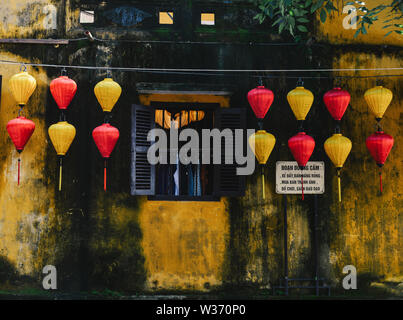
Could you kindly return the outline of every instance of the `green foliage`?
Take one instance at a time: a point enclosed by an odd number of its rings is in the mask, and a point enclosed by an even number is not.
[[[267,18],[274,22],[270,25],[277,28],[279,34],[288,33],[298,40],[308,33],[308,23],[313,20],[313,15],[319,12],[320,20],[324,24],[328,16],[334,11],[339,11],[334,5],[335,0],[250,0],[258,7],[260,11],[255,17],[262,24]],[[351,23],[357,23],[357,30],[354,37],[360,34],[367,34],[370,27],[374,22],[379,20],[379,14],[382,12],[387,12],[387,19],[383,20],[384,28],[393,28],[384,35],[386,36],[393,32],[403,35],[403,26],[401,23],[403,20],[403,0],[387,0],[386,3],[375,7],[371,9],[366,8],[364,1],[344,1],[342,5],[352,5],[356,7],[357,14]]]
[[[252,0],[261,11],[254,17],[261,23],[267,18],[273,21],[272,26],[278,28],[278,33],[280,34],[284,32],[291,34],[294,38],[299,39],[308,32],[307,24],[312,20],[312,15],[321,8],[320,15],[321,21],[325,22],[328,14],[329,14],[333,11],[337,11],[331,0]]]
[[[357,9],[357,17],[356,22],[358,27],[354,37],[356,37],[360,34],[368,34],[367,28],[368,30],[374,22],[379,20],[379,14],[383,12],[387,12],[386,17],[388,18],[381,22],[384,24],[383,28],[388,29],[393,28],[385,34],[385,37],[394,32],[403,35],[403,25],[400,23],[392,23],[395,22],[403,22],[403,0],[389,0],[389,3],[383,4],[375,7],[371,9],[365,8],[365,2],[358,1],[352,2],[348,2],[345,4],[356,5],[360,5]]]

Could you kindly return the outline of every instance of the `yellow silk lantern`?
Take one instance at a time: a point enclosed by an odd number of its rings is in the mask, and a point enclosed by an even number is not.
[[[76,130],[74,126],[65,121],[62,121],[57,123],[50,126],[48,130],[49,135],[52,143],[58,155],[60,160],[59,165],[59,191],[61,190],[62,176],[62,159],[67,152],[71,144],[74,139],[76,134]]]
[[[111,111],[118,100],[121,94],[122,90],[120,86],[117,82],[113,81],[112,78],[105,78],[105,79],[97,83],[94,88],[94,92],[104,112],[111,112]]]
[[[378,121],[382,118],[391,101],[393,97],[392,91],[382,86],[376,86],[370,89],[365,92],[364,97],[370,109],[375,116]]]
[[[262,180],[262,191],[263,199],[265,199],[264,171],[264,165],[267,161],[274,147],[276,140],[274,136],[264,130],[260,130],[250,136],[248,140],[251,149],[255,155],[257,160],[261,166]]]
[[[37,82],[36,84],[36,79],[25,71],[22,71],[12,76],[9,81],[9,86],[12,93],[17,103],[21,107],[25,105],[36,88]]]
[[[339,198],[339,202],[341,202],[341,188],[340,175],[340,171],[344,164],[352,148],[352,144],[351,140],[339,133],[335,133],[333,136],[327,139],[324,144],[324,148],[326,153],[336,168],[337,169],[338,185]]]
[[[311,107],[314,100],[314,97],[311,91],[308,90],[301,86],[297,86],[296,88],[290,91],[287,95],[287,99],[290,106],[297,120],[305,120],[306,117]]]

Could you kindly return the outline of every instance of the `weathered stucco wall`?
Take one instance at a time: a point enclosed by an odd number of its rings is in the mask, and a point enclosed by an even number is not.
[[[225,204],[223,200],[219,202],[182,202],[166,201],[146,201],[141,207],[140,225],[143,231],[143,238],[142,243],[148,274],[146,286],[150,289],[198,290],[202,291],[222,285],[222,276],[229,231],[228,214],[225,209]]]
[[[20,67],[0,64],[0,73],[3,77],[1,100],[0,124],[2,128],[0,168],[0,287],[15,284],[15,280],[41,288],[41,268],[47,264],[55,264],[58,269],[60,290],[112,289],[121,291],[164,290],[206,291],[217,288],[252,286],[256,288],[267,288],[277,283],[282,273],[283,206],[281,197],[275,194],[274,161],[293,159],[285,143],[297,130],[297,124],[286,101],[286,93],[295,87],[295,81],[283,78],[265,80],[265,84],[275,92],[275,101],[264,124],[265,128],[276,136],[277,143],[266,168],[266,200],[261,199],[261,183],[259,173],[248,177],[246,195],[242,198],[222,199],[218,202],[185,202],[151,201],[129,195],[130,145],[130,106],[139,99],[133,89],[139,81],[182,83],[186,86],[195,83],[235,87],[230,106],[248,107],[248,127],[256,127],[256,122],[245,98],[246,92],[256,85],[256,79],[240,76],[215,78],[115,73],[114,78],[123,86],[123,93],[115,108],[112,122],[122,133],[109,164],[109,190],[105,194],[102,189],[102,160],[90,136],[92,129],[103,122],[103,116],[92,92],[95,84],[105,76],[101,71],[71,70],[68,75],[78,82],[78,93],[68,111],[68,119],[77,129],[77,135],[65,161],[63,190],[59,193],[56,189],[57,179],[56,156],[47,134],[47,128],[58,120],[58,111],[48,89],[49,83],[61,71],[48,68],[27,68],[37,80],[38,87],[26,107],[26,115],[36,123],[36,130],[22,154],[22,185],[16,186],[17,155],[5,129],[6,123],[18,114],[8,87],[8,80]],[[372,279],[396,279],[402,276],[402,181],[400,174],[402,166],[401,150],[402,102],[401,79],[392,77],[382,78],[383,84],[394,92],[394,98],[382,121],[386,132],[395,137],[395,143],[384,169],[384,194],[378,195],[378,171],[365,146],[365,138],[374,131],[374,121],[363,98],[365,90],[375,85],[375,78],[342,80],[342,86],[352,94],[351,103],[343,119],[342,132],[353,141],[353,149],[342,172],[343,203],[337,203],[335,171],[323,151],[323,141],[333,133],[333,123],[320,97],[333,86],[332,80],[306,79],[305,86],[315,94],[315,101],[306,123],[307,130],[316,140],[317,146],[312,159],[326,162],[326,193],[319,198],[320,220],[320,252],[321,272],[336,288],[340,288],[343,265],[354,264],[360,276]],[[64,64],[164,67],[259,68],[316,68],[393,67],[402,66],[403,58],[399,47],[382,48],[376,44],[401,45],[401,40],[395,35],[384,40],[377,31],[359,39],[365,46],[361,49],[351,39],[350,32],[342,32],[339,18],[316,26],[317,36],[328,46],[296,47],[233,45],[214,46],[170,44],[97,43],[84,40],[65,45],[0,44],[0,59]],[[64,38],[75,37],[83,27],[77,24],[78,8],[68,1],[39,1],[30,6],[23,1],[14,1],[12,5],[1,3],[1,13],[10,12],[0,25],[0,38],[46,38],[53,34]],[[289,200],[289,220],[290,276],[313,276],[312,244],[312,199],[308,195],[304,202],[297,196],[290,196]],[[41,19],[30,19],[47,4],[53,4],[57,10],[57,29],[45,29]],[[154,39],[160,33],[134,32],[125,34],[107,32],[112,39],[134,37]],[[101,36],[104,30],[89,26],[94,35]],[[254,32],[244,32],[242,37],[254,39]],[[24,13],[29,19],[21,22],[17,17]],[[208,35],[219,39],[220,35]]]
[[[379,192],[379,171],[365,146],[363,137],[367,137],[374,132],[374,118],[363,98],[363,94],[366,89],[375,85],[374,79],[348,81],[348,87],[352,95],[352,102],[346,118],[344,131],[352,138],[354,148],[343,174],[344,201],[340,207],[333,197],[330,209],[331,213],[334,217],[332,221],[332,230],[337,230],[331,243],[329,255],[330,261],[337,268],[341,269],[347,258],[363,273],[383,275],[387,278],[401,275],[402,269],[402,207],[403,203],[402,192],[403,181],[400,175],[402,164],[402,107],[401,103],[402,89],[401,81],[396,81],[396,78],[387,78],[382,81],[384,86],[393,91],[394,97],[382,121],[382,125],[385,132],[393,136],[395,140],[394,146],[383,169],[385,187],[382,196]],[[346,68],[354,62],[364,68],[373,68],[377,66],[402,66],[401,57],[393,55],[378,55],[366,52],[356,53],[340,53],[333,63],[334,68]],[[337,184],[334,178],[333,185],[335,190]]]
[[[330,15],[325,23],[321,25],[319,14],[317,17],[317,27],[316,36],[322,41],[328,41],[335,44],[372,45],[402,45],[401,35],[394,32],[390,33],[386,38],[385,36],[390,30],[394,30],[394,27],[385,29],[383,28],[385,25],[398,24],[400,20],[395,20],[388,23],[383,23],[381,22],[398,16],[397,14],[389,15],[390,11],[386,10],[380,13],[378,17],[378,21],[366,29],[369,34],[359,34],[356,38],[354,35],[358,29],[351,28],[347,29],[343,27],[343,21],[346,20],[347,13],[343,13],[343,1],[336,1],[338,12],[334,12]],[[385,4],[385,1],[373,0],[368,0],[364,2],[366,8],[371,9],[381,4]],[[358,16],[363,12],[356,10]],[[355,3],[355,7],[358,9],[360,6]],[[357,23],[357,28],[360,27]]]
[[[42,69],[37,71],[32,69],[31,74],[36,78],[38,86],[26,111],[25,115],[33,120],[36,125],[35,133],[21,156],[22,176],[21,187],[17,187],[17,160],[19,155],[10,141],[5,129],[7,122],[17,116],[18,111],[11,93],[6,85],[2,87],[0,120],[4,133],[1,139],[2,159],[0,203],[1,209],[1,255],[8,258],[22,273],[32,273],[38,265],[39,243],[45,235],[45,231],[49,224],[54,223],[54,190],[47,187],[47,180],[43,168],[46,156],[47,137],[45,119],[45,111],[44,104],[39,102],[46,100],[46,93],[48,82],[47,74]],[[2,66],[1,71],[3,78],[3,83],[6,84],[17,69],[13,66]],[[0,52],[0,59],[24,61],[22,57],[16,55]]]

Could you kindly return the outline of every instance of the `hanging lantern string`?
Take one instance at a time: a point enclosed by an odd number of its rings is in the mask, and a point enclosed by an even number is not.
[[[65,121],[66,121],[66,116],[64,112],[62,110],[59,115],[59,121],[62,121],[60,122]]]
[[[104,164],[104,191],[106,191],[107,171],[107,160],[105,157]]]
[[[337,77],[339,76],[335,77],[334,78],[334,87],[341,87],[341,77]]]
[[[104,191],[106,191],[106,163],[107,159],[105,157],[104,166]]]
[[[111,112],[104,112],[104,123],[110,123],[110,121],[112,117],[110,113]]]
[[[20,166],[21,160],[22,159],[18,158],[18,176],[17,180],[18,182],[18,186],[20,183]]]
[[[63,167],[62,161],[63,157],[61,156],[60,155],[59,168],[59,191],[61,191],[62,181],[62,165]]]
[[[382,167],[380,167],[379,171],[380,185],[380,192],[382,195],[383,191],[382,178]]]
[[[61,70],[61,76],[66,76],[67,74],[67,70],[64,66]]]
[[[335,132],[336,134],[340,134],[341,132],[341,128],[340,126],[341,120],[334,120],[335,124]]]
[[[297,120],[298,126],[298,131],[300,132],[304,132],[304,127],[303,129],[304,125],[304,120]]]
[[[298,78],[296,86],[298,87],[301,86],[301,88],[304,84],[304,82],[301,77],[299,78]]]
[[[27,67],[25,63],[22,63],[20,67],[20,71],[22,72],[26,72],[27,71]]]
[[[24,116],[24,112],[23,105],[19,105],[20,109],[19,107],[18,113],[18,117],[23,116]]]
[[[263,78],[260,74],[259,77],[259,86],[263,86]]]
[[[377,119],[377,122],[374,126],[377,132],[378,131],[379,133],[379,131],[383,131],[380,121],[380,120]]]
[[[261,169],[262,183],[262,198],[265,199],[265,186],[264,171],[264,165],[261,165]]]

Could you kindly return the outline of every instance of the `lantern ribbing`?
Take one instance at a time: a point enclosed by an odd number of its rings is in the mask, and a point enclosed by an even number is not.
[[[77,89],[77,85],[75,81],[64,75],[61,76],[51,81],[50,86],[50,91],[60,110],[65,110],[70,104],[76,93]]]
[[[312,154],[315,147],[315,140],[304,132],[300,132],[295,135],[288,140],[288,146],[301,171],[301,186],[302,200],[304,200],[303,176],[303,171]]]
[[[36,79],[27,72],[26,73],[26,67],[24,70],[14,75],[10,78],[9,83],[10,90],[18,105],[22,107],[26,105],[33,92],[35,91],[37,84]]]

